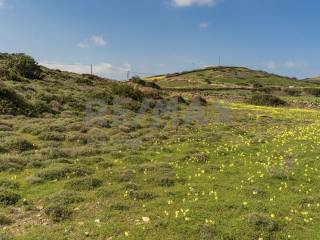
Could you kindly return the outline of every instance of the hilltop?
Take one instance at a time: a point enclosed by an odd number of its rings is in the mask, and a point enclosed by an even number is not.
[[[221,87],[226,88],[249,88],[255,85],[283,87],[295,86],[296,87],[312,87],[314,84],[304,82],[296,79],[269,73],[262,71],[253,70],[243,67],[229,67],[219,66],[217,67],[211,67],[178,73],[146,77],[145,80],[155,82],[164,88],[183,88],[212,89]]]

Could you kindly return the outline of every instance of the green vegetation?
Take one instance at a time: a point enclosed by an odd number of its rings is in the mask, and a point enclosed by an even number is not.
[[[257,95],[253,95],[249,101],[247,102],[254,105],[267,106],[280,106],[285,105],[286,102],[279,98],[268,94],[261,94]]]
[[[6,76],[9,80],[10,79],[18,81],[23,80],[23,78],[32,79],[39,79],[41,75],[41,69],[40,67],[32,57],[22,54],[16,54],[18,55],[13,55],[7,62],[5,66],[5,70]]]
[[[242,89],[235,87],[230,88],[197,90],[191,89],[157,89],[136,81],[118,82],[97,77],[51,70],[41,67],[41,79],[25,77],[24,81],[14,81],[5,75],[1,76],[1,85],[13,92],[12,110],[2,111],[0,117],[0,239],[34,240],[87,239],[93,240],[116,239],[191,239],[252,240],[317,239],[319,235],[320,213],[319,176],[320,133],[320,98],[309,89],[317,89],[317,85],[310,85],[281,77],[283,85],[251,84],[251,78],[247,79],[248,70],[243,69],[243,82],[250,84]],[[1,59],[8,61],[13,56],[2,53]],[[6,94],[0,96],[0,101],[9,101]],[[264,78],[272,77],[259,72]],[[229,70],[218,69],[229,74]]]
[[[260,86],[278,86],[287,87],[291,86],[302,87],[311,87],[318,86],[317,84],[305,81],[300,81],[296,79],[272,74],[266,72],[253,70],[241,67],[210,67],[202,69],[172,74],[144,78],[147,81],[155,82],[163,88],[177,89],[181,88],[188,89],[204,89],[237,88],[248,88]]]

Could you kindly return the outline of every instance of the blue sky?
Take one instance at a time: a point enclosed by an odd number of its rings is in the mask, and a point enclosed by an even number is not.
[[[320,74],[320,64],[318,43],[320,42],[320,32],[317,27],[320,22],[320,1],[314,0],[149,0],[0,0],[0,52],[23,52],[33,56],[42,64],[55,68],[67,69],[72,71],[83,72],[89,71],[87,64],[94,64],[95,73],[119,79],[125,79],[127,70],[149,74],[166,73],[202,67],[208,65],[217,65],[220,56],[223,65],[234,65],[266,70],[272,72],[302,78]]]

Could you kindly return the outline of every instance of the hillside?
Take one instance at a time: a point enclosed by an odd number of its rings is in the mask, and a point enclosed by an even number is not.
[[[304,79],[304,81],[309,82],[316,83],[320,83],[320,76],[316,76],[318,77],[315,77]]]
[[[0,65],[0,94],[1,98],[0,105],[0,113],[5,114],[31,114],[35,117],[37,114],[46,113],[57,114],[68,111],[74,113],[78,113],[85,110],[87,102],[91,100],[101,100],[106,104],[110,104],[116,99],[121,97],[131,99],[131,106],[127,104],[122,104],[128,107],[135,107],[134,104],[139,104],[145,96],[141,91],[126,83],[84,74],[82,75],[68,72],[64,72],[57,70],[53,70],[38,66],[36,69],[40,72],[36,79],[31,78],[22,74],[18,73],[18,67],[13,67],[9,70],[7,65],[10,60],[20,57],[20,55],[14,55],[2,54],[0,57],[2,65]],[[22,62],[20,67],[25,68],[28,63]]]
[[[191,240],[265,240],[317,239],[320,234],[320,197],[319,192],[320,116],[319,110],[304,106],[290,105],[290,101],[319,105],[319,92],[317,88],[304,89],[296,88],[271,90],[255,85],[253,89],[241,93],[237,90],[208,92],[173,91],[164,89],[136,77],[129,82],[118,82],[90,75],[83,75],[42,68],[30,57],[23,55],[4,55],[0,72],[0,239],[21,240],[59,240],[66,239],[89,240],[120,240],[129,239],[164,240],[179,240],[187,237]],[[261,72],[261,79],[281,78],[291,85],[296,80],[267,75]],[[231,101],[240,94],[243,99]],[[243,82],[251,82],[243,76]],[[191,72],[183,75],[200,74]]]
[[[145,80],[154,81],[162,87],[165,88],[196,88],[200,89],[202,88],[206,89],[215,88],[249,88],[253,85],[274,86],[287,87],[291,86],[302,87],[309,87],[314,86],[314,84],[308,83],[291,78],[268,73],[266,72],[253,70],[242,67],[222,67],[212,67],[179,73],[147,77]]]

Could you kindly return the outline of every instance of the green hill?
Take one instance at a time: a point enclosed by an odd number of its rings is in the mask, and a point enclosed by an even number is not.
[[[171,74],[147,77],[145,80],[155,82],[164,88],[203,88],[207,89],[214,88],[225,87],[229,88],[250,87],[254,85],[289,87],[289,86],[304,87],[311,87],[315,84],[305,82],[292,78],[277,75],[261,71],[257,71],[242,67],[222,67],[210,67],[202,69]]]
[[[28,56],[3,54],[0,70],[0,239],[17,240],[56,240],[67,239],[90,240],[134,240],[138,239],[157,240],[179,240],[187,237],[191,240],[251,240],[318,239],[320,219],[319,171],[320,167],[320,114],[319,109],[306,109],[288,102],[291,98],[300,103],[307,99],[316,108],[320,93],[313,89],[313,96],[308,95],[300,89],[278,90],[277,96],[271,95],[268,90],[255,83],[254,89],[247,90],[243,101],[225,101],[226,97],[224,90],[209,91],[179,92],[164,89],[136,77],[128,82],[119,82],[99,77],[52,70],[38,66],[34,60]],[[239,79],[250,86],[252,70],[240,68],[233,74],[228,67],[228,79]],[[261,73],[261,79],[282,79],[283,83],[297,83],[296,80]],[[168,79],[197,75],[197,71],[175,76],[160,76]],[[199,72],[212,77],[217,70],[207,69]],[[239,90],[228,91],[229,96],[239,97]],[[220,95],[215,99],[213,92]]]
[[[32,110],[32,115],[44,113],[60,113],[65,111],[78,112],[84,110],[89,99],[101,100],[109,104],[117,97],[131,98],[132,104],[141,102],[145,95],[139,89],[135,88],[129,84],[86,74],[78,74],[48,69],[44,67],[37,66],[30,57],[19,54],[12,55],[8,54],[0,54],[0,113],[17,114],[31,114],[30,109]],[[33,74],[35,71],[37,76],[33,77],[27,76]],[[29,109],[24,111],[21,106]],[[25,71],[28,68],[29,72]],[[23,71],[20,70],[22,67]]]

